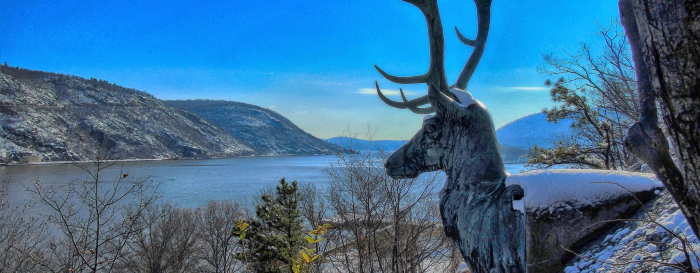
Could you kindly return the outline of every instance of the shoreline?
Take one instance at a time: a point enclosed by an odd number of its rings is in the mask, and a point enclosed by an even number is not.
[[[200,160],[219,159],[242,158],[267,157],[276,157],[299,156],[322,156],[335,155],[333,154],[304,154],[300,155],[296,154],[283,154],[279,155],[266,155],[244,156],[222,157],[196,158],[161,158],[139,159],[127,159],[105,160],[111,162],[130,162],[153,161],[168,161],[191,160]],[[91,160],[87,160],[85,161],[52,161],[38,162],[20,163],[16,162],[10,163],[0,163],[0,167],[20,166],[43,165],[68,164],[81,164],[94,162]]]
[[[48,161],[44,162],[40,162],[18,163],[4,163],[0,164],[0,166],[24,166],[37,165],[72,164],[80,164],[94,162],[92,161]],[[111,162],[127,162],[148,161],[155,161],[170,160],[174,159],[121,159],[117,160],[105,160]]]

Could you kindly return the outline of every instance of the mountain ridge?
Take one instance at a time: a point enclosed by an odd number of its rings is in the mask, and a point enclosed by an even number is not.
[[[163,103],[167,106],[175,107],[195,113],[247,143],[254,150],[258,153],[266,155],[326,154],[332,154],[339,151],[338,147],[319,139],[304,131],[285,117],[275,111],[246,103],[220,100],[198,100],[164,100]]]
[[[4,66],[0,66],[0,134],[0,162],[17,162],[30,157],[46,161],[85,161],[95,158],[95,151],[109,148],[112,157],[123,159],[191,159],[270,155],[276,155],[281,153],[261,153],[259,148],[266,144],[250,143],[239,138],[196,113],[169,106],[149,93],[92,78],[88,79],[75,76]],[[318,151],[299,149],[286,154],[319,154]],[[313,142],[314,137],[306,133],[304,141]],[[300,130],[293,123],[287,127]],[[268,140],[268,144],[276,145],[275,140]],[[280,115],[285,122],[292,123]]]
[[[497,136],[500,143],[515,147],[527,149],[534,145],[546,148],[550,148],[554,147],[552,139],[558,135],[566,134],[570,134],[571,130],[570,126],[572,122],[571,120],[566,120],[556,123],[547,121],[545,113],[539,112],[522,117],[508,123],[496,130]]]

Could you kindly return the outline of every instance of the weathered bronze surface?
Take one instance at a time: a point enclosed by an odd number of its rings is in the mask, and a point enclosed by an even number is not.
[[[506,187],[505,180],[507,176],[490,114],[480,102],[473,100],[465,90],[484,50],[489,28],[491,0],[475,0],[478,20],[478,32],[475,40],[467,39],[457,31],[457,35],[464,44],[475,47],[458,79],[451,87],[447,84],[444,68],[444,43],[443,32],[436,0],[403,0],[420,8],[427,22],[431,58],[429,71],[423,75],[408,77],[393,76],[376,67],[384,77],[393,82],[403,84],[425,83],[428,87],[428,95],[408,101],[401,91],[403,102],[392,101],[384,96],[377,85],[378,95],[384,102],[393,107],[411,110],[416,113],[436,113],[432,118],[426,118],[420,131],[405,145],[388,159],[385,165],[388,174],[395,178],[417,177],[421,172],[443,170],[447,176],[447,182],[440,194],[440,208],[445,232],[456,244],[470,269],[474,272],[525,272],[525,231],[523,213],[512,208],[512,201],[523,197],[523,189],[517,185]],[[419,106],[430,104],[427,108]]]

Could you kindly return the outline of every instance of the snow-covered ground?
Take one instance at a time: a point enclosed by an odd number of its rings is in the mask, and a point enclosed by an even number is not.
[[[677,267],[691,263],[696,272],[700,272],[698,268],[700,264],[700,242],[689,226],[685,218],[673,200],[667,193],[661,192],[657,199],[646,206],[648,213],[642,211],[634,218],[644,221],[624,221],[620,227],[610,232],[608,236],[580,252],[578,257],[569,263],[564,272],[569,273],[581,272],[585,273],[600,272],[686,272]],[[686,256],[683,250],[683,244],[679,238],[667,231],[672,232],[687,242],[686,249],[690,257]],[[653,223],[651,219],[658,223]]]

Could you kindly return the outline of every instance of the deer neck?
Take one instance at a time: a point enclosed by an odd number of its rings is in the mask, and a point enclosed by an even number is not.
[[[472,188],[476,184],[487,184],[491,183],[495,184],[504,183],[505,179],[507,175],[493,125],[489,122],[480,122],[465,126],[447,126],[447,128],[454,128],[450,135],[452,137],[447,139],[448,149],[444,163],[444,171],[447,177],[447,184],[448,188],[464,190]]]

